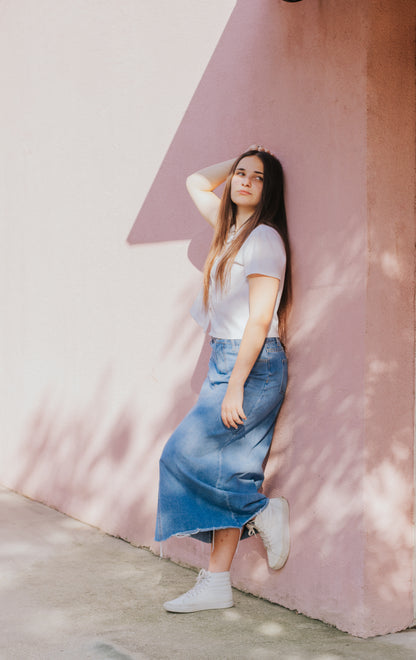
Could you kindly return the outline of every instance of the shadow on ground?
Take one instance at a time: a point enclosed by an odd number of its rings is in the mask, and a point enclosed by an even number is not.
[[[185,615],[167,614],[161,604],[194,584],[195,574],[192,570],[179,566],[70,518],[47,507],[0,488],[0,569],[3,576],[0,587],[0,657],[9,660],[28,658],[35,660],[71,660],[98,659],[131,660],[183,658],[199,659],[276,658],[283,660],[337,660],[341,659],[408,660],[416,653],[415,631],[373,640],[361,640],[273,604],[234,590],[235,608]]]

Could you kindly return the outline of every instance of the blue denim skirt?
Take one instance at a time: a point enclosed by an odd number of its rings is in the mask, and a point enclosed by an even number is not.
[[[264,478],[263,465],[272,440],[275,423],[284,398],[287,384],[287,359],[283,348],[278,338],[267,338],[245,384],[243,406],[247,418],[238,429],[225,427],[221,418],[221,406],[237,356],[241,340],[232,340],[211,338],[212,350],[208,374],[204,382],[197,402],[166,443],[160,461],[159,496],[155,540],[162,541],[172,536],[191,536],[211,543],[213,529],[241,528],[267,506],[269,500],[259,491]],[[244,529],[242,539],[247,535]]]

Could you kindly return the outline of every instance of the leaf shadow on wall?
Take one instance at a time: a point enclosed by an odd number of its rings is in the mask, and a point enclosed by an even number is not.
[[[144,436],[140,402],[126,402],[115,419],[104,429],[102,423],[111,396],[112,384],[111,371],[103,374],[91,396],[76,410],[66,411],[51,391],[45,393],[26,425],[26,432],[19,450],[24,459],[19,461],[15,482],[21,491],[44,502],[138,544],[152,544],[156,498],[157,464],[161,449],[169,434],[191,406],[205,376],[209,350],[205,340],[196,365],[189,390],[189,374],[175,388],[168,412],[154,421],[150,442],[135,443],[134,438]],[[187,174],[205,165],[237,154],[257,139],[270,144],[274,135],[271,118],[274,94],[268,88],[268,82],[253,71],[252,53],[257,44],[264,43],[264,31],[270,23],[270,12],[276,16],[275,2],[268,0],[259,7],[240,0],[232,14],[128,237],[128,243],[132,245],[189,239],[188,258],[198,269],[202,268],[212,233],[195,210],[187,195],[184,184]],[[188,309],[189,291],[178,292],[177,318],[171,320],[173,328],[188,327],[185,336],[173,333],[162,350],[163,360],[186,351],[200,339],[200,330],[189,325]],[[268,97],[268,113],[242,112],[239,98],[247,94],[253,102],[260,90],[263,97]],[[140,482],[133,490],[123,488],[123,480],[133,484]],[[248,83],[248,74],[258,85],[252,89]]]
[[[362,392],[351,377],[358,374],[365,355],[356,353],[355,346],[362,346],[364,324],[363,265],[366,258],[363,231],[364,218],[359,217],[360,201],[354,206],[361,184],[360,175],[348,169],[347,163],[355,163],[362,144],[354,141],[355,98],[348,99],[345,115],[339,111],[339,100],[326,66],[308,80],[308,63],[299,70],[299,55],[305,47],[315,58],[317,46],[306,33],[284,33],[278,3],[254,18],[248,3],[239,3],[240,14],[232,17],[171,146],[130,235],[130,242],[143,242],[150,239],[141,223],[154,212],[163,218],[160,191],[170,175],[173,182],[172,193],[192,170],[240,151],[251,142],[262,141],[278,152],[288,174],[297,171],[299,184],[290,186],[287,199],[294,251],[295,296],[305,307],[294,312],[294,336],[289,343],[291,382],[266,469],[265,492],[286,493],[293,504],[294,536],[292,560],[280,575],[267,576],[264,566],[264,553],[258,540],[245,541],[239,548],[241,587],[274,599],[278,580],[279,590],[287,605],[298,606],[292,594],[305,550],[301,539],[308,539],[308,553],[314,556],[298,590],[312,591],[323,603],[326,588],[319,565],[326,565],[334,578],[333,593],[340,603],[344,592],[357,601],[357,618],[361,617],[354,550],[362,541],[364,441]],[[380,598],[389,603],[402,596],[399,574],[408,552],[405,541],[409,502],[401,501],[407,512],[399,525],[404,551],[392,553],[393,541],[384,535],[377,553],[390,584],[380,589]],[[406,461],[397,457],[409,457],[399,438],[407,434],[404,426],[394,449],[386,445],[383,460],[388,466],[376,492],[381,502],[406,470]],[[321,61],[325,61],[328,48],[339,54],[332,75],[341,78],[348,69],[348,48],[335,47],[335,40],[347,35],[340,16],[334,34],[322,43]],[[196,550],[192,540],[172,540],[166,545],[172,557],[195,563],[206,561],[206,550]],[[184,201],[174,224],[179,238],[192,238],[192,230],[182,212],[190,203]],[[279,60],[283,53],[293,72],[291,88],[280,76]],[[174,235],[172,226],[164,232],[161,227],[154,233],[154,240],[166,240]],[[303,148],[311,135],[315,135],[315,148],[306,154]],[[321,7],[322,21],[334,22],[329,9]],[[392,379],[399,374],[393,364],[385,367]],[[383,385],[375,374],[373,392]],[[168,173],[179,170],[180,182]],[[277,91],[284,91],[286,99],[281,103]],[[242,113],[241,97],[250,113]],[[256,52],[256,58],[248,64],[248,55]],[[258,586],[259,573],[262,577],[262,590]],[[370,407],[377,404],[369,398]],[[242,134],[248,138],[241,144]]]
[[[279,574],[268,571],[260,539],[250,539],[241,543],[233,576],[236,585],[294,608],[301,602],[309,603],[312,617],[331,588],[331,607],[341,609],[343,595],[358,599],[354,542],[362,540],[362,477],[364,454],[362,392],[353,380],[364,357],[355,350],[363,342],[363,228],[366,219],[356,216],[355,189],[361,181],[349,168],[362,145],[355,143],[354,97],[344,114],[330,114],[331,107],[340,108],[331,79],[330,63],[312,77],[307,67],[322,47],[321,61],[330,47],[347,58],[338,62],[340,78],[348,73],[348,44],[315,43],[313,34],[297,32],[294,42],[289,4],[267,0],[259,4],[239,0],[127,239],[131,245],[190,239],[188,258],[201,269],[212,232],[198,217],[183,187],[187,173],[237,153],[253,142],[264,142],[279,154],[287,174],[287,202],[293,249],[295,298],[289,354],[290,385],[269,458],[264,487],[267,494],[285,494],[291,503],[293,542],[290,560]],[[140,402],[126,402],[111,427],[100,432],[100,412],[105,413],[109,377],[105,375],[86,404],[68,418],[47,396],[29,422],[21,450],[22,459],[17,482],[22,491],[93,523],[138,545],[151,545],[156,507],[157,461],[169,433],[192,405],[206,368],[207,354],[201,354],[190,391],[188,374],[179,379],[163,418],[155,418],[148,440],[137,444],[133,440],[149,432],[142,427],[141,414],[149,415]],[[394,442],[379,428],[385,452],[373,472],[381,468],[376,500],[387,508],[409,464],[406,446],[399,433]],[[393,606],[402,595],[401,566],[406,563],[406,540],[401,553],[391,552],[395,545],[386,534],[380,538],[376,566],[382,565],[386,579],[378,597]],[[163,348],[163,359],[184,355],[199,339],[199,330],[187,326],[189,290],[177,292],[178,315],[171,319],[172,328],[188,328],[183,336],[174,333]],[[197,566],[206,562],[206,547],[192,540],[171,540],[166,544],[166,554]],[[368,408],[377,408],[378,390],[387,377],[392,384],[399,377],[398,366],[372,348],[369,358],[386,371],[375,370]],[[340,14],[336,39],[348,38]],[[397,286],[380,267],[380,281]],[[326,579],[328,571],[337,578],[331,585]],[[336,11],[328,6],[321,13]],[[408,430],[403,422],[403,439]],[[138,485],[127,489],[125,483]]]

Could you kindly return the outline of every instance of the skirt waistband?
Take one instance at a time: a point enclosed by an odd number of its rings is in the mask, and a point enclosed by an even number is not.
[[[210,342],[211,346],[220,346],[232,348],[239,348],[242,340],[240,339],[230,339],[211,337]],[[284,348],[279,338],[277,337],[266,337],[262,349],[267,349],[275,352],[278,351],[284,351]]]

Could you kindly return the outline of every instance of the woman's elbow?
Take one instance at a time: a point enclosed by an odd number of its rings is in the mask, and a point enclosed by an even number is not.
[[[186,179],[186,187],[189,192],[193,190],[201,188],[200,187],[200,178],[197,173],[193,173],[189,175],[188,175]]]
[[[198,192],[203,192],[210,191],[211,187],[209,183],[204,176],[202,176],[198,171],[189,175],[186,179],[186,188],[190,194]]]
[[[258,334],[266,336],[270,328],[272,317],[267,314],[263,315],[259,315],[249,319],[251,325],[256,328]]]
[[[191,174],[187,176],[185,183],[188,190],[191,188],[192,188],[194,179],[195,178],[194,174]]]

